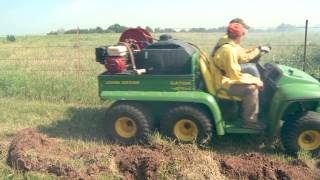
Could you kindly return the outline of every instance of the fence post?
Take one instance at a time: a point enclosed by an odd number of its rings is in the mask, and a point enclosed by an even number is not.
[[[79,27],[77,27],[77,76],[79,79],[80,75],[80,34]]]
[[[305,33],[304,48],[304,52],[303,67],[303,71],[305,71],[306,65],[306,59],[307,51],[306,53],[307,49],[307,41],[308,27],[308,20],[306,20],[305,27]]]

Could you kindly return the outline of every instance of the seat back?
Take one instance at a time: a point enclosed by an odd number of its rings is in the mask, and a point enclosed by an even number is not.
[[[205,83],[208,93],[219,98],[229,100],[237,101],[241,101],[241,99],[240,97],[232,96],[229,94],[227,90],[222,88],[218,89],[215,89],[213,84],[214,82],[212,75],[209,68],[209,61],[205,54],[202,51],[199,56],[199,63],[201,74]]]

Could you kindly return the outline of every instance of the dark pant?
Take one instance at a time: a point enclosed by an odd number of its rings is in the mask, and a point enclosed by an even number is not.
[[[260,74],[255,64],[253,63],[242,63],[244,64],[240,64],[242,74],[243,73],[247,73],[252,75],[253,76],[260,78]]]
[[[257,122],[257,115],[259,111],[259,100],[258,93],[259,95],[258,89],[256,85],[240,84],[233,84],[229,89],[229,94],[233,96],[237,96],[242,98],[242,119],[246,122],[250,123],[255,122]]]

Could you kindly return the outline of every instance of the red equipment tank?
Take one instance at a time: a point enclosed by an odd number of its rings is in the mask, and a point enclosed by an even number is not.
[[[132,48],[134,48],[135,50],[139,50],[143,49],[150,44],[154,43],[153,42],[153,39],[149,32],[147,30],[140,28],[133,28],[126,30],[121,36],[118,42],[125,42],[130,44],[134,46],[136,46]]]
[[[106,57],[106,63],[105,65],[108,70],[108,72],[113,73],[111,74],[117,73],[121,73],[126,70],[126,59],[124,57],[120,56],[110,56]]]

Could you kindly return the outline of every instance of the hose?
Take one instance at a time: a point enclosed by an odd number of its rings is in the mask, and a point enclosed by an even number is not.
[[[130,44],[123,42],[119,42],[120,45],[124,45],[128,50],[129,58],[132,64],[133,70],[136,71],[136,67],[135,58],[133,54],[132,50],[130,46]]]

